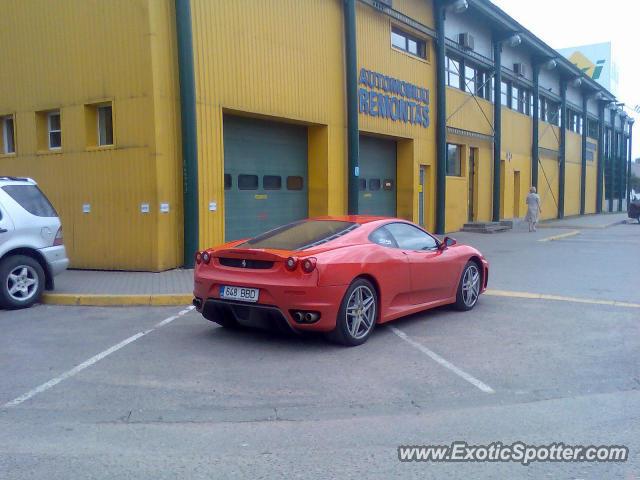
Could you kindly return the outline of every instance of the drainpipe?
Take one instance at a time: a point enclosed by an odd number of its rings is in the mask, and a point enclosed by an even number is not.
[[[586,193],[586,181],[587,155],[587,138],[588,122],[587,115],[588,117],[587,105],[588,97],[585,91],[583,89],[582,102],[582,112],[583,124],[581,142],[581,174],[580,183],[581,187],[580,200],[580,215],[585,215]]]
[[[494,85],[494,140],[493,163],[493,191],[492,214],[492,221],[496,222],[500,222],[500,197],[501,175],[501,102],[501,62],[502,42],[494,37],[493,42],[493,47],[495,78]]]
[[[625,124],[625,120],[624,116],[621,116],[620,152],[619,157],[619,190],[618,188],[619,195],[618,210],[620,213],[623,209],[623,201],[626,197],[625,190],[625,180],[627,172],[626,162],[627,156],[626,136],[624,130]]]
[[[615,110],[611,109],[610,112],[611,129],[610,130],[611,135],[609,153],[609,166],[608,164],[609,175],[608,184],[609,188],[608,197],[609,195],[608,204],[608,211],[613,212],[613,199],[615,180],[614,181],[615,164],[617,145],[617,138],[615,126],[616,117]]]
[[[194,255],[199,246],[199,235],[198,172],[197,135],[195,85],[191,14],[190,0],[175,0],[180,96],[182,141],[183,165],[184,257],[184,267],[194,267]]]
[[[597,157],[598,161],[597,170],[596,199],[596,213],[602,213],[602,203],[604,168],[605,161],[604,156],[604,118],[605,102],[601,100],[598,104],[598,136]]]
[[[559,158],[559,185],[558,208],[558,219],[564,218],[565,181],[566,163],[566,138],[567,116],[567,80],[562,78],[560,88],[561,92],[561,118],[560,135]]]
[[[633,162],[632,145],[632,135],[634,120],[630,118],[629,123],[629,133],[628,140],[629,138],[628,148],[628,152],[627,175],[626,179],[627,191],[627,207],[628,209],[631,201],[631,189],[630,185],[631,175],[631,163]]]
[[[533,119],[532,124],[533,128],[532,135],[532,153],[531,176],[531,185],[538,188],[539,158],[539,83],[540,63],[534,63],[533,68]]]
[[[435,4],[436,48],[436,90],[437,94],[436,143],[437,154],[436,169],[436,210],[435,214],[436,218],[435,234],[444,234],[446,226],[446,161],[447,155],[446,134],[446,96],[445,73],[445,30],[444,26],[445,18],[445,6],[443,1],[437,0]]]
[[[355,0],[344,0],[345,44],[346,72],[347,129],[348,157],[348,214],[357,215],[359,211],[358,199],[359,191],[359,137],[357,88],[358,82],[356,27],[356,9]]]

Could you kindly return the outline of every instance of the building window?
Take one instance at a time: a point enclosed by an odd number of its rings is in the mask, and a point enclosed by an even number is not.
[[[529,100],[530,95],[528,90],[519,86],[518,92],[517,103],[517,111],[526,115],[530,115],[530,98]]]
[[[102,147],[114,145],[113,112],[112,102],[102,102],[100,103],[85,105],[85,125],[86,141],[87,147]]]
[[[48,148],[51,150],[56,150],[62,148],[61,137],[61,116],[59,110],[47,112],[48,139]]]
[[[478,92],[476,91],[478,82],[478,77],[477,79],[478,73],[474,67],[467,65],[464,66],[465,72],[465,91],[474,95]]]
[[[113,132],[112,109],[111,103],[107,105],[98,106],[97,111],[98,137],[98,145],[100,146],[113,145]]]
[[[452,87],[460,89],[461,87],[460,62],[449,57],[446,57],[445,62],[445,67],[446,85]]]
[[[504,106],[509,106],[509,85],[506,81],[501,81],[501,105]]]
[[[520,89],[516,85],[512,85],[511,92],[511,99],[510,108],[514,110],[518,111],[518,102]]]
[[[0,117],[0,153],[5,154],[11,154],[15,153],[15,133],[14,118],[12,115]]]
[[[404,31],[394,26],[391,30],[391,43],[393,47],[415,56],[427,60],[427,45],[426,41]]]
[[[485,100],[492,101],[493,81],[493,75],[489,72],[485,70],[478,70],[477,79],[478,83],[477,88],[478,96],[485,99]]]
[[[591,138],[596,139],[598,138],[598,121],[589,119],[587,125],[587,136]]]
[[[446,174],[449,176],[461,176],[461,149],[460,145],[451,144],[447,144],[447,151]]]

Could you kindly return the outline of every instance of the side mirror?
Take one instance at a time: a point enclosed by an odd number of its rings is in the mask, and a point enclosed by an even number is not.
[[[443,251],[452,246],[456,245],[458,243],[457,242],[454,238],[446,236],[440,246],[440,250]]]

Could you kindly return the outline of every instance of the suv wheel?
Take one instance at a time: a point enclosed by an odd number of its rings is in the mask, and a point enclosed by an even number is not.
[[[14,255],[3,259],[0,263],[0,305],[6,308],[16,309],[29,307],[39,300],[43,290],[45,281],[44,271],[39,263],[31,257],[22,255]]]

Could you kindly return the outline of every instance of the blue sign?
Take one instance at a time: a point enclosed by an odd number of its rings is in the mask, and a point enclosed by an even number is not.
[[[430,93],[428,89],[375,72],[361,68],[359,78],[359,89],[358,94],[359,112],[373,117],[379,117],[416,125],[428,128],[430,123],[429,114]]]

